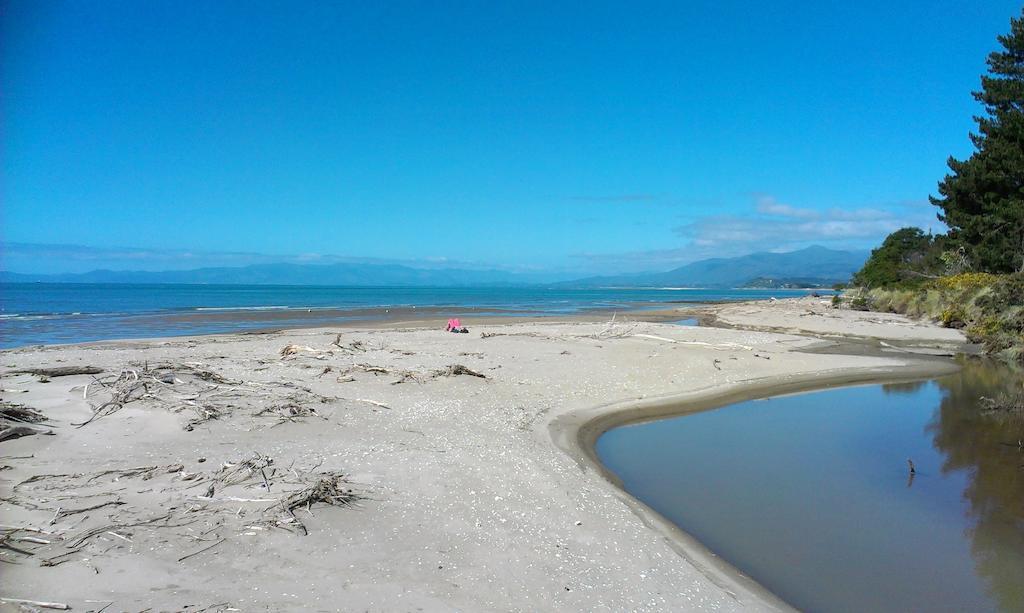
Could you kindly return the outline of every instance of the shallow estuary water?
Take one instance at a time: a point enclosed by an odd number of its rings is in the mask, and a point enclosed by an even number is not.
[[[617,428],[600,437],[596,448],[601,459],[630,492],[792,605],[809,611],[1024,611],[1024,451],[1017,442],[1024,437],[1022,419],[983,411],[981,398],[1021,392],[1022,378],[1003,366],[973,359],[958,374],[912,383],[851,387],[740,403],[716,410]],[[916,475],[910,476],[907,458],[914,460]]]

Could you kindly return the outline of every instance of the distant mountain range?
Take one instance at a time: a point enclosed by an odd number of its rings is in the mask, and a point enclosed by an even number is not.
[[[789,253],[757,253],[740,257],[702,260],[666,272],[594,277],[555,283],[539,275],[514,273],[499,270],[423,269],[403,265],[358,263],[316,264],[283,263],[159,272],[98,270],[86,273],[39,275],[0,272],[0,282],[179,284],[323,285],[339,286],[418,287],[515,286],[545,284],[568,288],[619,287],[741,287],[747,285],[761,287],[780,287],[788,285],[821,286],[847,281],[865,262],[869,252],[838,251],[816,246]]]
[[[840,251],[818,246],[812,246],[801,250],[784,253],[761,252],[739,257],[701,260],[666,272],[625,275],[591,277],[559,284],[566,287],[777,287],[798,285],[802,287],[827,286],[848,281],[853,274],[860,269],[869,256],[868,251]]]
[[[437,269],[421,269],[403,265],[358,263],[314,264],[273,263],[251,265],[240,267],[215,267],[176,271],[123,271],[99,270],[83,273],[44,275],[27,275],[0,271],[0,281],[15,282],[177,284],[301,285],[356,286],[425,286],[444,287],[522,285],[536,283],[538,278],[497,270]]]

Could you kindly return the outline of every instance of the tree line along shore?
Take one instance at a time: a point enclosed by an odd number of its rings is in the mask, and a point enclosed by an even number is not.
[[[983,107],[983,113],[976,118],[977,132],[969,135],[976,151],[966,160],[948,159],[950,173],[938,183],[938,195],[929,199],[939,210],[937,217],[949,228],[948,233],[935,235],[913,227],[899,229],[888,236],[852,280],[852,288],[836,302],[854,309],[886,311],[930,318],[948,327],[963,329],[969,340],[981,344],[987,353],[1017,364],[1024,363],[1024,10],[1020,18],[1012,18],[1010,32],[997,38],[1001,47],[987,57],[988,73],[981,76],[981,88],[972,95]]]

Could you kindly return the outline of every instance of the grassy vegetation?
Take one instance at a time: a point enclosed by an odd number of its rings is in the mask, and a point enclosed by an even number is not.
[[[997,275],[985,273],[964,273],[921,282],[915,287],[890,287],[854,290],[842,299],[848,308],[892,312],[932,319],[947,327],[963,329],[969,340],[982,344],[988,353],[1016,362],[1024,362],[1024,273]]]

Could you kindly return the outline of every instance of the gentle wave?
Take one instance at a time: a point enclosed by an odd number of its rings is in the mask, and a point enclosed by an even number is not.
[[[26,314],[20,315],[5,316],[4,318],[13,321],[20,321],[41,320],[56,319],[69,316],[69,314]]]
[[[108,316],[129,315],[129,313],[112,312],[106,313],[61,312],[59,313],[37,313],[15,314],[0,314],[0,320],[19,321],[68,318],[73,317],[93,317]]]
[[[298,309],[302,307],[292,307],[285,305],[273,305],[269,306],[246,306],[224,307],[196,307],[191,310],[200,311],[250,311],[287,310]],[[317,307],[321,309],[325,307]]]

